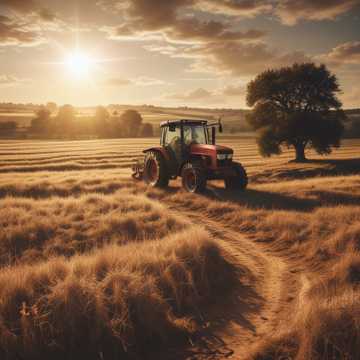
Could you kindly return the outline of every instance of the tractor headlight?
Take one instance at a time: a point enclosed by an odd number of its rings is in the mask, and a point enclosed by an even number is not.
[[[217,154],[217,159],[220,160],[225,160],[227,158],[227,154]]]
[[[220,160],[232,159],[233,155],[234,154],[217,154],[217,159]]]

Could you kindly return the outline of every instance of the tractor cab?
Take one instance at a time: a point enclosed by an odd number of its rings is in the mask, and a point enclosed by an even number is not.
[[[209,136],[209,128],[206,121],[202,120],[181,120],[177,121],[169,121],[161,123],[161,131],[160,144],[162,148],[164,148],[171,161],[171,169],[172,177],[175,176],[180,175],[183,163],[191,157],[194,152],[195,148],[200,149],[207,145],[213,145],[213,143]]]
[[[134,178],[144,178],[145,182],[153,186],[158,186],[163,187],[168,185],[169,180],[180,176],[185,189],[191,192],[199,192],[205,188],[207,180],[223,179],[227,188],[245,188],[247,184],[247,178],[245,170],[240,164],[233,162],[233,150],[227,146],[216,145],[216,128],[222,133],[222,125],[220,121],[211,123],[205,120],[194,120],[183,119],[179,120],[167,121],[161,123],[160,147],[153,147],[142,151],[145,153],[144,162],[133,165]]]

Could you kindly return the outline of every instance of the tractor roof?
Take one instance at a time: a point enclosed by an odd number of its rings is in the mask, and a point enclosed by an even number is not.
[[[164,121],[160,123],[160,127],[163,127],[171,125],[182,125],[180,124],[187,125],[205,125],[207,124],[207,120],[186,119],[185,119],[179,119],[175,120],[172,120]]]

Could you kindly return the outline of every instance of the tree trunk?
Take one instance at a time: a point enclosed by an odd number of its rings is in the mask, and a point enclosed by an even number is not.
[[[296,157],[295,161],[298,162],[304,162],[306,161],[305,152],[305,144],[300,143],[300,144],[295,145]]]

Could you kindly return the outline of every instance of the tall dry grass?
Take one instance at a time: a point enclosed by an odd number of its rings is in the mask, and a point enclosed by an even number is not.
[[[245,193],[234,194],[232,201],[215,200],[213,191],[207,197],[190,195],[181,192],[169,196],[157,191],[152,191],[151,196],[166,201],[173,206],[178,206],[185,211],[201,214],[246,234],[255,241],[261,243],[288,261],[299,278],[301,286],[299,298],[292,317],[279,325],[274,334],[270,334],[250,347],[246,356],[250,359],[280,359],[284,358],[324,360],[343,359],[358,359],[360,346],[360,176],[352,176],[321,178],[254,185]],[[223,194],[221,189],[215,189],[216,196]],[[290,298],[295,294],[287,294]]]
[[[222,143],[234,147],[236,159],[244,163],[253,182],[245,193],[228,193],[217,185],[205,196],[190,195],[178,190],[157,191],[129,181],[129,173],[124,170],[132,160],[138,157],[142,148],[155,144],[154,139],[93,141],[13,141],[0,143],[0,359],[80,359],[146,358],[148,352],[178,342],[183,342],[196,334],[207,319],[206,304],[223,295],[234,282],[234,270],[228,260],[228,255],[209,239],[209,234],[192,226],[207,217],[242,233],[292,264],[301,284],[300,295],[292,318],[279,325],[275,334],[270,334],[246,349],[245,357],[263,359],[293,358],[300,359],[357,359],[359,346],[360,270],[360,176],[337,176],[358,172],[359,143],[353,140],[345,141],[345,145],[333,155],[336,161],[318,161],[300,165],[286,163],[293,156],[288,151],[278,158],[260,159],[253,139],[227,139]],[[169,212],[167,206],[188,215],[189,220]],[[306,178],[319,175],[338,175],[333,177]],[[297,178],[302,180],[283,181]]]
[[[2,359],[89,359],[142,358],[150,351],[165,345],[182,343],[201,330],[205,306],[212,298],[225,293],[235,280],[232,267],[217,244],[209,239],[209,235],[201,229],[194,228],[163,239],[139,244],[112,245],[85,255],[76,255],[69,260],[59,258],[29,266],[11,267],[0,271],[0,354]]]
[[[153,202],[143,195],[132,195],[126,189],[113,195],[93,194],[83,195],[77,198],[71,197],[66,198],[52,197],[46,199],[36,200],[29,198],[9,197],[3,198],[0,210],[0,265],[10,265],[20,263],[37,261],[60,255],[68,257],[110,244],[124,244],[131,241],[143,241],[151,239],[161,238],[170,233],[176,232],[186,227],[186,221],[175,215],[167,214],[165,207],[158,203]]]

